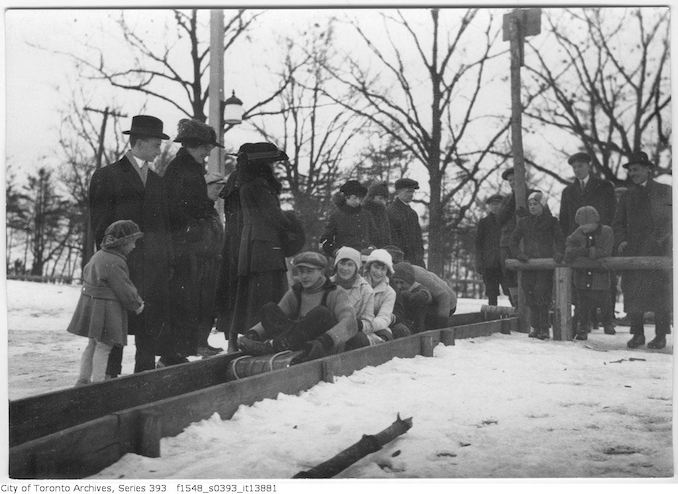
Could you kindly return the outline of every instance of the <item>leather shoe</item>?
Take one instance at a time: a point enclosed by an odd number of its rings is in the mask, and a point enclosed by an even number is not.
[[[259,341],[252,340],[242,335],[238,340],[238,347],[243,353],[251,355],[264,355],[276,353],[271,340]]]
[[[645,344],[645,336],[642,334],[635,334],[627,343],[627,347],[630,348],[636,348],[641,346]]]
[[[604,328],[604,334],[609,335],[615,335],[616,333],[614,326],[610,325],[606,325]]]
[[[576,333],[574,336],[574,340],[583,341],[587,340],[588,338],[588,334],[585,332],[581,333]]]
[[[647,348],[652,349],[661,349],[665,348],[666,344],[666,337],[663,335],[660,336],[658,334],[656,337],[647,344]]]

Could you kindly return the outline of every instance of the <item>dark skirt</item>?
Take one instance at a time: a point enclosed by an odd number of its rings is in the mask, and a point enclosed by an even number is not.
[[[238,276],[237,285],[232,321],[230,329],[232,334],[243,334],[261,320],[261,308],[268,302],[278,303],[288,288],[286,270],[252,272],[247,276]]]

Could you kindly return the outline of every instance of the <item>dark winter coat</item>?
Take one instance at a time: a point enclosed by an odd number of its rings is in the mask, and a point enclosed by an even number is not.
[[[231,325],[235,303],[237,287],[239,250],[243,225],[243,216],[240,201],[240,174],[238,169],[229,175],[221,195],[224,200],[224,239],[216,293],[216,307],[218,315],[217,328],[221,331],[228,332]]]
[[[404,254],[404,260],[411,263],[425,268],[424,259],[424,251],[422,233],[417,213],[407,204],[397,198],[387,208],[391,231],[391,237],[392,243],[400,248]]]
[[[646,187],[632,185],[620,198],[613,223],[615,242],[617,248],[621,242],[629,242],[622,256],[672,256],[672,187],[649,180]],[[671,272],[657,271],[625,271],[622,277],[622,286],[626,312],[657,311],[669,311],[672,307],[672,295]]]
[[[374,223],[372,216],[367,210],[360,206],[354,208],[344,204],[340,204],[331,214],[320,240],[323,249],[328,255],[333,256],[337,249],[343,246],[347,246],[360,251],[374,244],[372,238],[373,234],[377,228]]]
[[[559,219],[562,231],[566,236],[572,233],[578,226],[575,221],[575,215],[577,210],[583,206],[592,206],[598,211],[601,224],[610,226],[613,220],[616,202],[613,184],[609,182],[596,177],[590,176],[583,193],[578,181],[570,184],[562,191],[560,209]]]
[[[185,148],[181,148],[174,159],[169,163],[164,178],[175,257],[174,275],[171,281],[171,308],[175,325],[176,351],[186,355],[195,354],[200,343],[205,317],[214,314],[213,295],[204,290],[206,285],[214,291],[215,285],[212,273],[217,269],[216,259],[221,249],[222,231],[213,202],[207,195],[207,186],[205,180],[205,166],[193,158]]]
[[[415,281],[408,289],[397,292],[393,312],[395,324],[401,323],[405,324],[412,333],[417,333],[426,329],[425,324],[426,316],[430,306],[433,302],[433,297],[429,290],[419,283]]]
[[[530,258],[550,258],[564,255],[564,238],[557,219],[553,217],[545,207],[543,212],[540,216],[529,215],[518,219],[515,229],[510,238],[510,249],[514,257],[523,256]],[[550,306],[552,299],[552,287],[553,273],[549,271],[525,271],[522,278],[522,287],[526,297],[527,306]],[[523,246],[519,246],[522,240]]]
[[[135,311],[140,307],[142,300],[130,279],[125,256],[116,251],[104,249],[96,252],[84,268],[83,277],[83,285],[78,303],[67,331],[77,335],[95,339],[106,344],[123,346],[127,344],[128,322],[128,311]]]
[[[500,228],[500,247],[509,247],[511,235],[515,229],[516,223],[516,212],[515,214],[516,205],[515,192],[510,195],[505,197],[497,215],[497,222]]]
[[[567,263],[578,258],[595,259],[612,256],[614,241],[613,231],[611,227],[606,225],[600,225],[597,229],[590,233],[584,232],[580,226],[566,239],[565,259]],[[612,282],[611,272],[603,268],[598,269],[575,269],[573,275],[574,287],[579,290],[609,290]]]
[[[477,270],[482,273],[487,269],[501,269],[500,248],[500,243],[501,229],[496,214],[490,213],[478,222],[475,240],[476,266]]]
[[[137,243],[127,260],[131,279],[145,303],[145,308],[141,315],[130,314],[129,323],[129,333],[150,336],[157,338],[169,331],[168,319],[169,309],[169,290],[168,279],[172,254],[171,237],[169,233],[169,220],[163,179],[153,171],[149,169],[145,186],[134,166],[126,157],[95,171],[90,182],[89,194],[91,221],[97,247],[99,247],[106,228],[115,221],[124,219],[134,221],[145,235]],[[159,346],[155,348],[160,352],[163,349]]]
[[[366,199],[363,203],[363,208],[371,214],[374,226],[374,229],[371,233],[372,244],[378,248],[382,248],[392,243],[391,236],[389,217],[385,206],[375,201]]]

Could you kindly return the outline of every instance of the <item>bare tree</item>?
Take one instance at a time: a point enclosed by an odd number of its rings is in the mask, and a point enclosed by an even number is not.
[[[384,133],[392,135],[427,171],[429,181],[428,218],[428,269],[441,274],[446,255],[443,238],[446,204],[461,197],[469,185],[473,192],[488,174],[487,167],[495,168],[499,165],[489,153],[510,125],[508,120],[480,114],[478,108],[488,82],[487,65],[501,53],[494,49],[500,32],[489,13],[482,29],[476,19],[479,9],[446,10],[445,15],[451,18],[440,21],[440,9],[429,9],[427,27],[417,28],[409,19],[410,15],[397,10],[393,15],[383,14],[383,30],[388,40],[388,48],[379,47],[357,21],[352,24],[372,57],[372,65],[380,67],[384,71],[373,75],[352,55],[347,56],[348,73],[340,67],[331,68],[332,74],[348,88],[362,97],[362,105],[349,107],[340,96],[332,99],[365,118]],[[474,139],[474,132],[481,132],[488,137],[481,142]],[[403,56],[406,50],[413,51],[416,62]],[[378,86],[379,81],[393,81],[393,87]],[[422,100],[422,87],[428,87],[430,91]],[[454,179],[446,182],[448,172]],[[472,195],[468,199],[469,207],[473,201]]]
[[[209,29],[206,22],[201,20],[203,15],[208,14],[209,10],[171,10],[173,25],[169,28],[161,46],[139,33],[136,27],[127,21],[123,12],[116,21],[125,42],[135,55],[129,66],[113,67],[107,61],[107,56],[99,46],[86,46],[94,55],[85,56],[60,52],[74,60],[78,69],[86,79],[106,81],[113,87],[126,91],[133,91],[164,102],[175,108],[188,118],[194,118],[204,122],[207,118],[206,106],[209,93]],[[262,14],[240,9],[226,19],[224,29],[224,52],[228,52],[238,40],[244,39],[255,21]],[[272,93],[245,109],[243,120],[270,113],[266,106],[280,95],[290,79],[280,79],[280,84]],[[188,61],[190,73],[184,76],[180,67]],[[183,97],[175,97],[177,89]]]
[[[661,155],[671,149],[670,33],[669,7],[615,9],[593,8],[559,10],[545,15],[549,39],[539,41],[549,45],[548,51],[531,43],[537,64],[527,67],[537,91],[542,93],[533,106],[525,108],[525,115],[540,124],[576,137],[586,151],[594,157],[594,168],[606,179],[620,183],[622,176],[620,166],[631,152],[643,149],[659,164],[658,174],[671,174],[670,160],[660,160]],[[565,157],[573,150],[564,148],[555,148]]]
[[[305,33],[300,43],[299,37],[285,39],[287,51],[281,80],[290,82],[278,98],[280,107],[277,120],[250,120],[251,124],[267,139],[285,149],[290,159],[282,164],[284,178],[295,205],[295,209],[301,217],[305,227],[309,244],[316,245],[323,228],[326,215],[331,208],[331,197],[336,183],[341,174],[340,165],[346,158],[347,147],[357,134],[360,124],[359,119],[353,112],[339,106],[324,94],[331,80],[324,68],[330,58],[333,36],[332,19],[326,27],[316,26]],[[283,129],[278,132],[269,130],[271,127]]]

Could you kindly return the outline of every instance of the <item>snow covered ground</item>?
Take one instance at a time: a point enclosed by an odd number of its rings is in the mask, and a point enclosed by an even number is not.
[[[614,337],[595,330],[588,343],[539,341],[518,333],[457,341],[454,347],[437,346],[433,358],[395,359],[378,367],[365,368],[332,384],[322,383],[297,396],[282,395],[238,410],[231,420],[223,421],[217,415],[187,428],[181,435],[161,440],[162,457],[154,459],[129,454],[94,477],[102,479],[175,478],[187,479],[248,478],[284,479],[328,459],[360,439],[361,435],[379,432],[393,422],[398,414],[413,418],[413,426],[406,434],[341,473],[340,478],[566,478],[673,477],[674,469],[672,441],[673,337],[664,351],[627,350],[628,328],[621,327]],[[70,386],[75,379],[83,340],[65,332],[78,296],[78,288],[9,281],[8,286],[9,398],[16,398]],[[477,310],[482,301],[461,301],[459,311]],[[124,370],[132,371],[133,347],[125,349]],[[213,334],[209,343],[223,345],[223,335]]]

